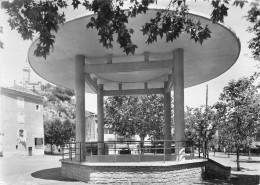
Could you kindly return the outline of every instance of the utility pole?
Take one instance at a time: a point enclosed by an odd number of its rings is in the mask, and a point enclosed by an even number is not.
[[[206,111],[207,111],[208,107],[208,84],[206,84]],[[207,113],[207,112],[206,112],[206,113]]]
[[[206,84],[206,103],[205,110],[206,116],[206,120],[205,121],[207,126],[208,121],[207,119],[208,113],[208,84]],[[208,152],[208,147],[207,134],[208,130],[206,128],[205,134],[205,138],[206,136],[204,145],[205,147],[205,158],[208,158],[209,157]]]

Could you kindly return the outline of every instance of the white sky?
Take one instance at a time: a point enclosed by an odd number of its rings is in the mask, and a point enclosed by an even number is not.
[[[246,30],[249,24],[243,17],[246,13],[249,7],[248,3],[243,9],[239,7],[230,6],[229,15],[225,20],[225,25],[231,27],[232,29],[240,39],[241,43],[241,52],[237,61],[227,72],[216,78],[203,84],[185,89],[185,104],[194,107],[205,104],[206,96],[206,84],[208,84],[209,90],[209,105],[211,105],[218,101],[219,95],[227,84],[232,79],[237,79],[241,77],[252,75],[257,70],[256,65],[259,63],[250,58],[250,51],[247,42],[250,40],[251,36]],[[0,80],[1,86],[12,86],[15,79],[16,83],[22,82],[22,69],[25,63],[27,56],[27,51],[32,41],[24,41],[16,31],[10,30],[7,20],[7,16],[5,15],[3,10],[0,11],[0,23],[4,28],[4,34],[0,34],[1,41],[4,41],[4,50],[0,49]],[[187,1],[190,5],[190,9],[203,13],[209,17],[212,9],[208,1],[197,0],[196,4],[193,0]],[[93,112],[96,112],[96,95],[86,94],[86,109]],[[67,19],[77,17],[85,13],[83,10],[72,11],[68,10]],[[33,72],[31,72],[31,78],[34,81],[43,80]],[[160,0],[157,4],[164,5],[166,1]]]

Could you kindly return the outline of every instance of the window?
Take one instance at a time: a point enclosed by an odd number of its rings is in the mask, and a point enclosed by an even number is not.
[[[35,110],[38,111],[40,111],[40,105],[36,104],[35,106]]]
[[[24,130],[20,129],[22,130],[19,130],[19,137],[23,138],[24,136]]]
[[[24,123],[24,113],[20,112],[18,112],[18,123]]]
[[[23,141],[26,142],[26,130],[24,129],[19,128],[17,131],[17,138],[19,141]]]
[[[34,138],[35,140],[35,148],[38,149],[43,148],[43,138]]]
[[[21,108],[24,108],[24,98],[18,97],[17,98],[17,106]]]

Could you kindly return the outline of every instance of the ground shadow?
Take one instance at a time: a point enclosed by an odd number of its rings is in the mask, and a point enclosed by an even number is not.
[[[241,167],[240,166],[241,172],[250,171],[256,171],[259,169],[253,169]],[[237,171],[237,167],[231,167],[232,172],[233,171]]]
[[[256,160],[239,160],[241,164],[242,163],[260,163],[260,161]],[[236,162],[236,161],[235,160],[235,162]]]
[[[33,173],[31,175],[32,177],[42,179],[48,180],[65,181],[70,181],[74,182],[77,180],[70,179],[62,176],[61,171],[61,167],[56,167],[58,168],[53,168],[41,170]]]
[[[196,184],[207,185],[259,185],[260,181],[260,176],[258,175],[249,175],[235,174],[237,175],[232,175],[231,178],[227,179],[207,179],[200,183],[196,183]]]
[[[236,174],[232,176],[235,176],[229,180],[233,183],[231,184],[238,185],[259,185],[260,181],[260,175],[246,175],[240,174]]]

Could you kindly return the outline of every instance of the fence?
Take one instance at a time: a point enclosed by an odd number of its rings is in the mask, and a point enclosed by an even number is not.
[[[95,142],[86,142],[84,143],[80,142],[68,143],[61,149],[62,153],[62,158],[65,159],[65,158],[72,161],[78,158],[79,161],[98,162],[133,162],[156,161],[169,161],[176,160],[180,159],[180,157],[185,155],[186,158],[190,159],[195,157],[195,152],[199,158],[202,151],[200,145],[194,145],[193,141],[183,141],[161,140],[157,140],[155,141],[117,141]]]

